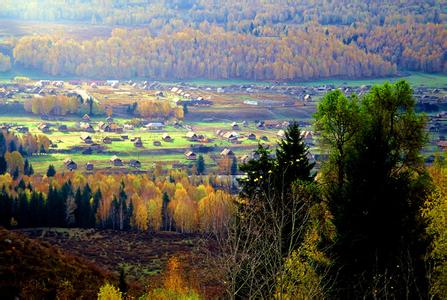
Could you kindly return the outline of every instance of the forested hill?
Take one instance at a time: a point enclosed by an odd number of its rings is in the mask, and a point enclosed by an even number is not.
[[[305,80],[325,78],[363,78],[395,75],[399,70],[447,73],[447,10],[447,1],[376,1],[343,1],[313,0],[304,1],[268,0],[219,1],[191,0],[184,1],[100,0],[75,0],[67,1],[31,0],[5,0],[0,8],[0,18],[13,18],[56,22],[73,21],[84,25],[99,24],[115,28],[110,36],[93,38],[94,33],[77,36],[71,32],[52,35],[39,34],[6,41],[14,55],[0,56],[0,73],[17,65],[45,72],[52,75],[74,75],[93,78],[122,78],[143,77],[155,79],[187,79],[198,78],[221,79],[282,80]]]
[[[32,20],[55,21],[59,20],[74,21],[120,25],[155,24],[159,22],[163,23],[167,18],[181,20],[185,22],[198,24],[204,21],[225,25],[227,29],[241,28],[248,24],[260,25],[273,24],[302,24],[315,19],[322,25],[350,25],[357,22],[378,25],[398,23],[407,18],[411,18],[423,23],[444,23],[447,19],[446,0],[408,0],[404,1],[386,0],[305,0],[230,0],[226,1],[218,0],[211,1],[207,0],[58,0],[3,0],[0,12],[0,17],[11,17]]]

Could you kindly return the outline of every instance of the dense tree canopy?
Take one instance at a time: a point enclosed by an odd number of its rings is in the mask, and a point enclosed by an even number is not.
[[[324,180],[328,189],[329,205],[333,214],[338,236],[334,249],[335,250],[337,285],[336,294],[351,297],[384,297],[388,295],[399,298],[406,294],[419,298],[425,293],[427,287],[423,257],[426,244],[423,238],[423,224],[420,217],[420,211],[430,186],[430,181],[423,167],[420,151],[425,142],[425,119],[414,112],[415,101],[412,95],[412,90],[406,82],[401,81],[393,85],[376,86],[360,101],[360,110],[356,107],[355,100],[348,100],[339,93],[332,93],[325,98],[318,108],[317,123],[326,142],[330,144],[329,150],[335,159],[328,161],[323,173]],[[390,290],[379,289],[379,286],[393,288]],[[333,182],[339,182],[338,187],[334,189]]]

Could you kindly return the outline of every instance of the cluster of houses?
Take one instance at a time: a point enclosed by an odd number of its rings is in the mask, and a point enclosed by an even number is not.
[[[225,148],[220,152],[220,156],[223,158],[231,158],[236,157],[234,152],[229,148]],[[189,150],[184,153],[186,159],[189,160],[196,160],[198,157],[198,155],[194,152],[191,150]]]
[[[63,163],[66,169],[70,171],[73,171],[78,169],[78,165],[75,161],[70,158],[66,158]],[[117,156],[115,155],[110,158],[110,163],[114,166],[120,167],[125,165],[124,161]],[[129,166],[135,168],[139,169],[142,165],[140,161],[139,160],[131,159],[128,163]],[[88,161],[85,165],[85,170],[88,171],[93,171],[94,169],[94,164]]]

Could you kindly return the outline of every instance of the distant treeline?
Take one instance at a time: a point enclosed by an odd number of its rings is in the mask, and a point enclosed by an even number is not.
[[[337,77],[355,78],[392,75],[396,72],[396,66],[382,59],[379,55],[365,52],[354,45],[346,45],[334,35],[327,34],[324,30],[309,28],[290,31],[288,35],[275,38],[267,37],[258,37],[230,32],[214,27],[208,33],[189,29],[170,35],[153,37],[144,30],[131,30],[115,29],[109,39],[95,39],[81,42],[56,36],[31,36],[20,39],[14,49],[15,62],[26,67],[40,70],[53,75],[75,75],[91,77],[114,77],[118,78],[143,77],[165,79],[176,78],[180,79],[193,78],[227,79],[232,78],[263,80],[286,80]]]
[[[279,24],[301,24],[311,20],[315,20],[324,25],[349,25],[360,22],[373,25],[394,24],[408,18],[412,18],[419,22],[446,22],[445,1],[441,0],[420,1],[416,0],[405,1],[381,0],[364,1],[358,0],[350,1],[346,0],[338,1],[314,0],[301,1],[297,0],[239,0],[219,1],[197,0],[154,0],[146,1],[124,0],[73,0],[69,1],[59,0],[3,0],[0,10],[0,17],[10,17],[33,20],[56,21],[54,20],[81,21],[96,24],[127,25],[149,24],[155,28],[170,23],[174,26],[179,24],[197,24],[206,20],[210,22],[225,26],[231,30],[254,24],[253,26]]]

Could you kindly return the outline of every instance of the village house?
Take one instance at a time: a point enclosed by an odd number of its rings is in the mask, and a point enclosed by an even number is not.
[[[112,139],[111,138],[107,136],[108,137],[104,137],[102,140],[103,143],[106,144],[111,144],[112,143]]]
[[[93,140],[91,136],[89,135],[88,135],[82,134],[84,135],[80,135],[82,136],[80,137],[83,142],[87,144],[92,144],[93,142]]]
[[[244,120],[242,123],[243,127],[248,127],[248,122]]]
[[[120,126],[117,124],[114,123],[110,125],[112,132],[114,132],[120,134],[124,132],[124,128]]]
[[[123,166],[123,161],[115,155],[114,154],[110,160],[113,165],[116,166]]]
[[[195,160],[197,159],[197,155],[193,152],[191,151],[187,151],[185,154],[186,159],[189,160]]]
[[[232,130],[240,130],[240,129],[239,125],[235,122],[234,121],[231,125]]]
[[[91,171],[95,168],[94,167],[93,163],[88,162],[87,164],[86,162],[85,168],[87,171]]]
[[[277,133],[277,137],[282,138],[286,137],[285,136],[285,131],[283,130],[279,130]]]
[[[141,139],[139,138],[137,139],[135,139],[134,144],[135,147],[139,148],[143,147],[143,143]]]
[[[64,160],[64,164],[67,169],[71,171],[75,170],[76,168],[77,170],[77,165],[72,159],[68,158]]]
[[[264,135],[260,137],[260,140],[267,141],[268,141],[268,137]]]
[[[156,93],[155,91],[155,96],[158,97],[164,97],[164,95],[162,91],[157,91]]]
[[[443,150],[447,150],[447,141],[443,140],[441,140],[437,142],[438,147],[442,149]]]
[[[132,167],[137,168],[141,168],[141,162],[137,160],[130,160],[129,165]]]
[[[162,137],[163,141],[168,142],[172,142],[173,140],[171,136],[167,133],[164,133]]]
[[[145,125],[146,129],[149,130],[163,130],[164,126],[164,124],[160,123],[147,123],[149,124]]]
[[[224,157],[228,157],[231,158],[235,156],[234,152],[230,149],[228,148],[226,148],[219,154]]]
[[[29,128],[24,126],[20,126],[15,129],[20,133],[27,133],[29,132]]]
[[[49,133],[50,131],[50,126],[48,124],[44,123],[43,123],[39,125],[38,128],[41,132],[45,133]]]
[[[128,140],[129,139],[128,135],[121,135],[121,139],[124,140]]]
[[[161,146],[161,142],[159,141],[155,141],[154,140],[153,145],[159,147],[157,146]]]
[[[199,140],[199,138],[197,134],[191,131],[187,133],[186,136],[187,139],[192,142],[195,142]]]
[[[90,120],[91,120],[89,115],[88,114],[84,114],[84,117],[83,115],[82,120],[86,122],[90,122]]]
[[[108,124],[112,124],[114,121],[112,117],[110,116],[109,115],[106,119],[106,121]]]
[[[235,132],[227,132],[223,134],[222,137],[232,143],[236,143],[238,142],[239,134]]]
[[[60,132],[67,132],[68,130],[68,129],[67,125],[63,124],[59,126],[58,129]]]
[[[313,143],[313,133],[310,131],[302,131],[301,136],[303,139],[305,143],[309,144]]]
[[[249,135],[248,133],[247,139],[252,140],[256,140],[256,135],[254,133],[250,133]]]
[[[88,123],[81,123],[80,126],[81,130],[83,131],[92,133],[95,132],[95,131],[92,125]]]
[[[111,132],[113,131],[111,125],[101,121],[101,122],[98,123],[98,130],[102,132]]]

